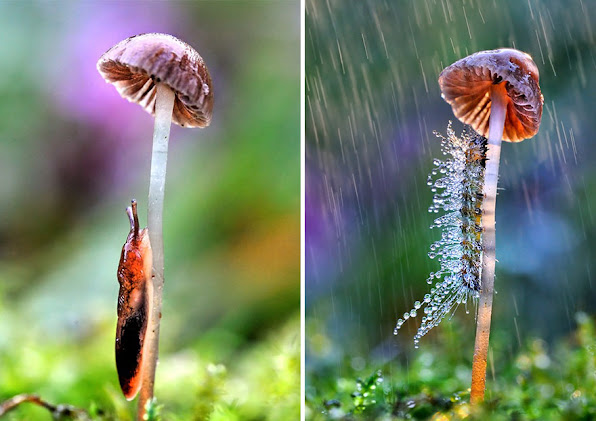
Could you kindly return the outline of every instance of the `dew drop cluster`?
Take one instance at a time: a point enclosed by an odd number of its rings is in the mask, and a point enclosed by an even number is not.
[[[381,387],[384,381],[382,372],[379,370],[366,379],[357,378],[356,389],[351,395],[354,406],[358,411],[365,411],[367,407],[377,404],[377,395],[378,397],[377,388]]]
[[[482,204],[487,142],[485,138],[477,134],[470,128],[466,128],[459,137],[454,133],[450,122],[447,128],[447,137],[435,131],[435,135],[441,139],[441,147],[444,159],[435,159],[433,168],[427,182],[434,194],[432,204],[429,208],[429,212],[440,215],[433,222],[431,228],[441,228],[441,239],[431,244],[428,256],[440,262],[440,269],[430,273],[427,283],[434,285],[421,301],[415,301],[413,309],[406,313],[398,320],[394,331],[396,335],[406,320],[417,315],[420,310],[424,314],[414,339],[416,349],[421,337],[440,323],[447,314],[453,313],[459,304],[466,304],[470,297],[478,299],[480,288],[482,253]]]

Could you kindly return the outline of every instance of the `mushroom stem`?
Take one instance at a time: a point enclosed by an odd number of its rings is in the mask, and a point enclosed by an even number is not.
[[[162,293],[164,281],[163,221],[163,209],[166,173],[168,145],[175,94],[167,85],[159,83],[156,85],[155,118],[150,180],[148,202],[148,231],[153,254],[152,275],[153,291],[152,304],[145,341],[145,346],[142,371],[142,383],[140,391],[138,411],[138,419],[143,419],[147,402],[152,399],[159,346],[159,332],[162,302]]]
[[[483,249],[480,296],[477,317],[477,325],[474,356],[473,360],[471,394],[470,398],[472,404],[478,403],[484,400],[486,377],[486,371],[493,298],[496,254],[495,256],[495,219],[496,199],[501,145],[507,106],[504,83],[491,87],[491,111],[489,123],[489,131],[487,157],[485,171],[484,196],[482,207],[482,222],[484,230],[483,237]]]

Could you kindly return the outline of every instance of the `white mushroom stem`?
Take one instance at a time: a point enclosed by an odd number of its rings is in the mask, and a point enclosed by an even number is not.
[[[495,264],[496,259],[495,250],[495,214],[499,164],[502,138],[506,113],[506,94],[503,86],[494,85],[491,89],[491,111],[489,125],[488,150],[485,171],[484,196],[482,207],[483,243],[483,249],[481,283],[481,287],[477,319],[477,327],[472,372],[471,403],[477,403],[483,401],[485,388],[488,349],[494,288]]]
[[[159,332],[162,303],[162,295],[164,280],[163,214],[168,145],[175,94],[167,85],[158,83],[156,87],[155,118],[148,203],[148,231],[153,254],[153,274],[152,278],[153,288],[152,306],[145,339],[142,373],[142,383],[140,391],[138,415],[140,420],[145,412],[145,405],[153,396],[153,390],[159,347]]]

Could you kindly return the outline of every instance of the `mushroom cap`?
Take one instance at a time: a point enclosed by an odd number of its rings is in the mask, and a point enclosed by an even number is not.
[[[171,35],[156,33],[150,33],[131,37],[118,43],[101,56],[97,64],[97,69],[105,80],[115,86],[121,96],[142,106],[150,114],[155,115],[156,82],[166,84],[175,92],[175,100],[172,118],[173,122],[184,127],[205,127],[209,125],[212,115],[213,101],[212,82],[207,68],[201,56],[189,45]]]
[[[456,117],[464,123],[469,125],[482,136],[487,137],[489,130],[489,118],[491,111],[491,99],[490,94],[492,85],[504,83],[504,87],[507,94],[506,104],[507,108],[502,141],[518,142],[536,135],[540,125],[544,100],[539,85],[539,71],[530,55],[517,50],[505,48],[478,52],[462,59],[445,68],[438,77],[443,99],[450,104]]]

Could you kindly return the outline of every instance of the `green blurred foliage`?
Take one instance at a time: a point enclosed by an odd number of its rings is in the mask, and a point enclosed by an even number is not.
[[[300,233],[299,2],[0,2],[0,112],[0,248],[0,401],[20,393],[35,393],[50,403],[66,403],[85,409],[98,419],[133,420],[137,402],[125,402],[119,389],[114,362],[118,259],[129,228],[124,210],[132,197],[137,198],[143,225],[148,181],[152,119],[139,107],[119,98],[114,88],[103,81],[94,66],[100,55],[124,37],[151,31],[172,33],[195,47],[206,61],[214,82],[215,104],[212,125],[201,131],[172,127],[164,215],[165,265],[166,277],[156,394],[161,419],[244,419],[293,419],[299,410],[299,325]],[[25,403],[5,419],[49,419],[49,412]]]
[[[396,419],[467,420],[587,420],[596,417],[596,397],[593,392],[596,385],[596,331],[595,320],[584,313],[578,313],[575,317],[578,324],[578,330],[551,347],[539,338],[528,338],[513,358],[505,358],[497,351],[504,345],[504,335],[494,339],[489,360],[486,402],[476,407],[469,406],[470,358],[462,353],[458,344],[465,335],[458,324],[452,324],[452,329],[443,329],[441,337],[433,347],[422,348],[414,354],[407,368],[389,364],[379,366],[357,363],[347,357],[341,364],[339,377],[326,375],[323,368],[314,373],[306,390],[306,420],[391,420]],[[310,325],[319,336],[326,336],[320,325]],[[313,359],[320,363],[325,353],[313,354]]]
[[[167,420],[262,420],[298,419],[300,414],[300,317],[294,316],[285,321],[258,342],[248,344],[231,359],[217,359],[218,363],[203,354],[201,347],[187,347],[174,354],[161,354],[156,389],[157,400],[151,410]],[[133,420],[130,404],[126,402],[114,380],[112,355],[101,351],[102,345],[114,339],[111,327],[106,323],[94,336],[76,344],[72,349],[65,349],[62,343],[54,341],[52,346],[39,347],[39,332],[21,334],[15,331],[11,336],[21,345],[3,353],[2,397],[9,397],[28,391],[33,391],[55,405],[63,402],[88,411],[93,420]],[[10,420],[35,419],[50,419],[49,411],[30,404],[23,404],[4,418]]]

